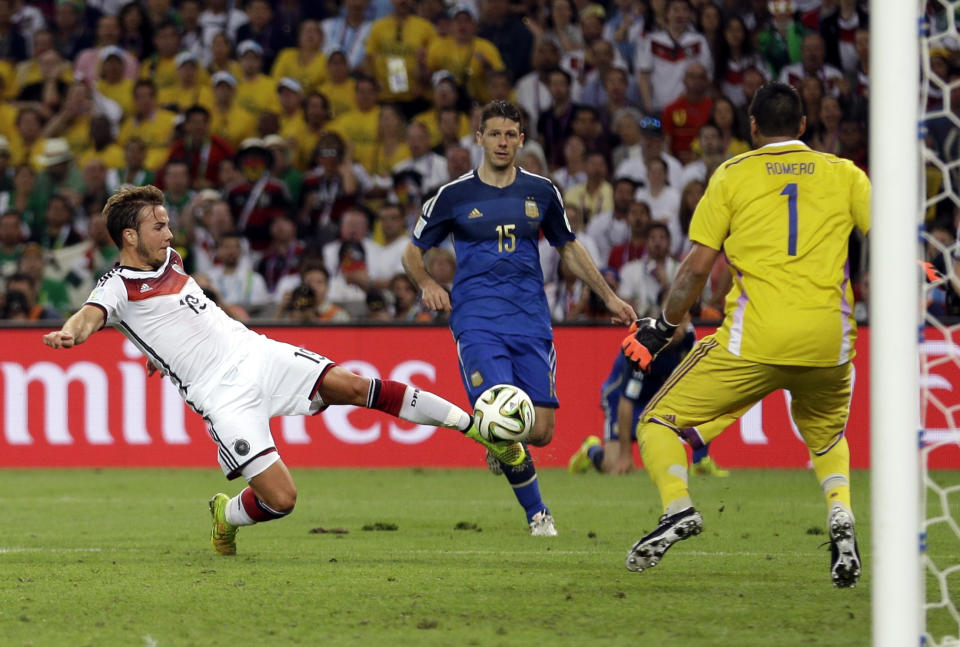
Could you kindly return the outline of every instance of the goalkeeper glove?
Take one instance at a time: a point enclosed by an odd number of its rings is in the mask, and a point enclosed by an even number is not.
[[[930,284],[936,284],[937,287],[943,290],[947,290],[946,282],[944,281],[945,277],[931,262],[917,260],[924,271],[926,282]]]
[[[621,345],[624,354],[632,364],[638,366],[640,370],[647,371],[654,358],[668,345],[677,326],[667,322],[662,313],[657,319],[645,318],[635,321],[630,327],[628,336],[622,341]]]

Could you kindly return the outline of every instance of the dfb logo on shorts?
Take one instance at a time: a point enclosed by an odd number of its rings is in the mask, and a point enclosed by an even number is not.
[[[234,444],[234,449],[235,453],[241,456],[244,456],[248,454],[250,450],[250,446],[248,442],[242,439],[239,439]]]

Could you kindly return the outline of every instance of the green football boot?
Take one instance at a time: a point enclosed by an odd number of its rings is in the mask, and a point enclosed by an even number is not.
[[[211,544],[216,552],[222,555],[236,555],[236,543],[235,539],[238,527],[228,523],[226,519],[225,510],[230,498],[227,494],[217,493],[209,501],[209,508],[212,520]]]

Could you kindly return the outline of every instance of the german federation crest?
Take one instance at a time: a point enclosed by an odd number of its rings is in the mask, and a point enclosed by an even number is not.
[[[524,208],[525,214],[528,218],[535,219],[540,218],[539,209],[535,198],[529,196],[525,199]]]

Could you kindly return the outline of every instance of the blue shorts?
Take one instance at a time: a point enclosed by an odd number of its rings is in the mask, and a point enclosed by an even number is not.
[[[502,334],[481,330],[469,330],[463,332],[457,340],[457,347],[463,383],[470,402],[474,403],[485,389],[496,384],[510,384],[520,387],[529,395],[535,406],[557,408],[559,404],[556,394],[556,353],[552,340],[509,334]]]

